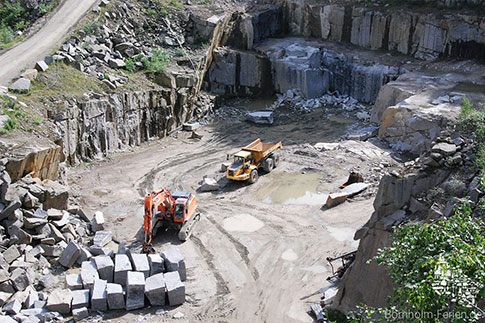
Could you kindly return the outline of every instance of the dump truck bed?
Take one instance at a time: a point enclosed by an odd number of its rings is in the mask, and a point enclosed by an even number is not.
[[[270,154],[274,151],[279,148],[281,148],[282,144],[283,143],[279,142],[275,144],[267,143],[263,143],[258,137],[258,139],[254,141],[248,145],[242,148],[242,151],[252,152],[254,156],[255,154],[257,159],[258,160],[265,157]]]

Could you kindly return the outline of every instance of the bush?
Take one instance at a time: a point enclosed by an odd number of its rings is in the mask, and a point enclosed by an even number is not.
[[[135,72],[136,70],[135,61],[133,59],[129,58],[128,57],[125,61],[126,66],[126,70],[130,72]]]
[[[3,1],[0,5],[0,21],[2,21],[2,25],[6,25],[8,27],[12,28],[22,21],[27,19],[29,13],[22,7],[21,2],[17,0],[16,2]]]
[[[472,217],[472,210],[469,204],[465,203],[456,208],[454,216],[432,223],[405,225],[397,229],[392,238],[392,245],[380,251],[376,258],[377,262],[388,267],[391,278],[396,285],[393,296],[389,299],[390,309],[402,313],[430,313],[431,317],[427,322],[440,322],[443,314],[456,314],[449,322],[476,322],[476,318],[481,315],[481,310],[477,308],[477,304],[485,295],[485,287],[483,283],[485,279],[485,224],[481,219]],[[402,321],[416,322],[411,317]]]
[[[1,44],[5,44],[9,43],[13,41],[15,37],[15,35],[13,31],[10,27],[8,27],[3,24],[0,27],[0,42]]]

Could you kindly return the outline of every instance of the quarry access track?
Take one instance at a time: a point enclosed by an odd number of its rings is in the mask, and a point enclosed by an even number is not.
[[[192,236],[187,242],[181,243],[173,231],[159,232],[153,241],[157,252],[171,245],[177,245],[184,255],[187,266],[186,303],[163,314],[156,314],[156,307],[130,312],[110,312],[105,314],[104,319],[114,318],[118,321],[131,322],[137,318],[148,321],[171,321],[173,313],[182,312],[186,321],[217,322],[312,322],[313,318],[308,314],[309,304],[321,301],[319,289],[329,287],[326,279],[332,272],[324,258],[357,249],[357,241],[353,240],[354,232],[367,221],[373,210],[373,196],[379,175],[372,170],[381,162],[394,163],[387,152],[368,142],[343,141],[340,148],[330,151],[318,151],[311,145],[319,141],[333,142],[359,121],[352,116],[335,116],[323,127],[321,110],[297,116],[289,122],[267,126],[259,126],[232,118],[218,118],[196,131],[204,137],[200,140],[189,139],[190,133],[181,131],[133,151],[115,155],[104,161],[71,169],[68,174],[71,186],[86,211],[103,210],[108,229],[113,231],[116,240],[132,246],[140,246],[143,234],[143,200],[146,192],[163,187],[173,190],[189,191],[197,194],[199,209],[203,215]],[[252,185],[227,181],[220,169],[228,154],[258,137],[267,142],[284,141],[280,165],[269,174],[261,173],[258,182]],[[371,182],[368,192],[351,201],[327,210],[322,209],[327,193],[338,190],[338,186],[345,181],[351,168],[359,171]],[[200,183],[205,174],[217,178],[221,187],[218,192],[199,192]]]

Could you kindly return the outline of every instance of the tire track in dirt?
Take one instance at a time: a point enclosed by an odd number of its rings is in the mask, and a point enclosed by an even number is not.
[[[224,229],[221,225],[211,218],[207,216],[207,218],[222,234],[228,238],[235,247],[237,252],[238,252],[245,263],[255,281],[259,279],[259,273],[256,268],[252,265],[252,263],[249,258],[249,252],[247,248]]]
[[[229,289],[226,282],[220,273],[216,268],[214,261],[214,255],[209,251],[198,237],[192,235],[191,240],[198,248],[209,268],[216,280],[217,290],[217,296],[224,296],[230,293]]]

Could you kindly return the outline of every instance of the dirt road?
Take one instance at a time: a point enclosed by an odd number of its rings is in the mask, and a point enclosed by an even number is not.
[[[33,67],[36,61],[41,60],[52,51],[55,47],[60,45],[66,36],[88,10],[92,7],[96,0],[65,0],[56,12],[45,24],[40,30],[30,37],[0,55],[0,64],[1,68],[0,77],[0,85],[7,86],[10,81],[20,75],[22,69]]]
[[[320,111],[304,114],[289,123],[291,114],[278,116],[278,120],[289,120],[272,126],[258,126],[243,122],[236,116],[240,108],[218,111],[221,118],[197,130],[203,137],[201,141],[188,139],[188,133],[181,132],[132,152],[114,156],[108,161],[71,170],[69,174],[72,186],[88,212],[102,210],[118,241],[125,241],[134,246],[140,245],[142,237],[143,198],[147,192],[160,187],[196,192],[203,216],[190,240],[182,244],[177,240],[175,232],[159,232],[153,244],[157,251],[162,251],[170,245],[177,245],[184,254],[188,268],[188,279],[186,283],[187,303],[177,308],[166,308],[166,313],[157,315],[154,308],[131,312],[110,312],[103,318],[119,321],[171,321],[174,313],[183,312],[185,321],[222,322],[313,322],[308,313],[309,303],[320,301],[319,290],[330,285],[325,281],[331,270],[324,258],[356,249],[357,242],[352,240],[355,230],[367,221],[373,210],[371,192],[329,210],[322,209],[327,193],[334,191],[347,177],[349,169],[353,168],[368,176],[381,161],[393,162],[387,153],[369,143],[347,142],[334,151],[319,152],[310,145],[320,141],[333,142],[357,123],[351,116],[324,117]],[[258,137],[270,141],[283,140],[282,163],[269,174],[262,174],[256,184],[226,182],[219,170],[228,153]],[[218,178],[222,188],[218,192],[202,193],[197,191],[203,175],[212,175]]]

